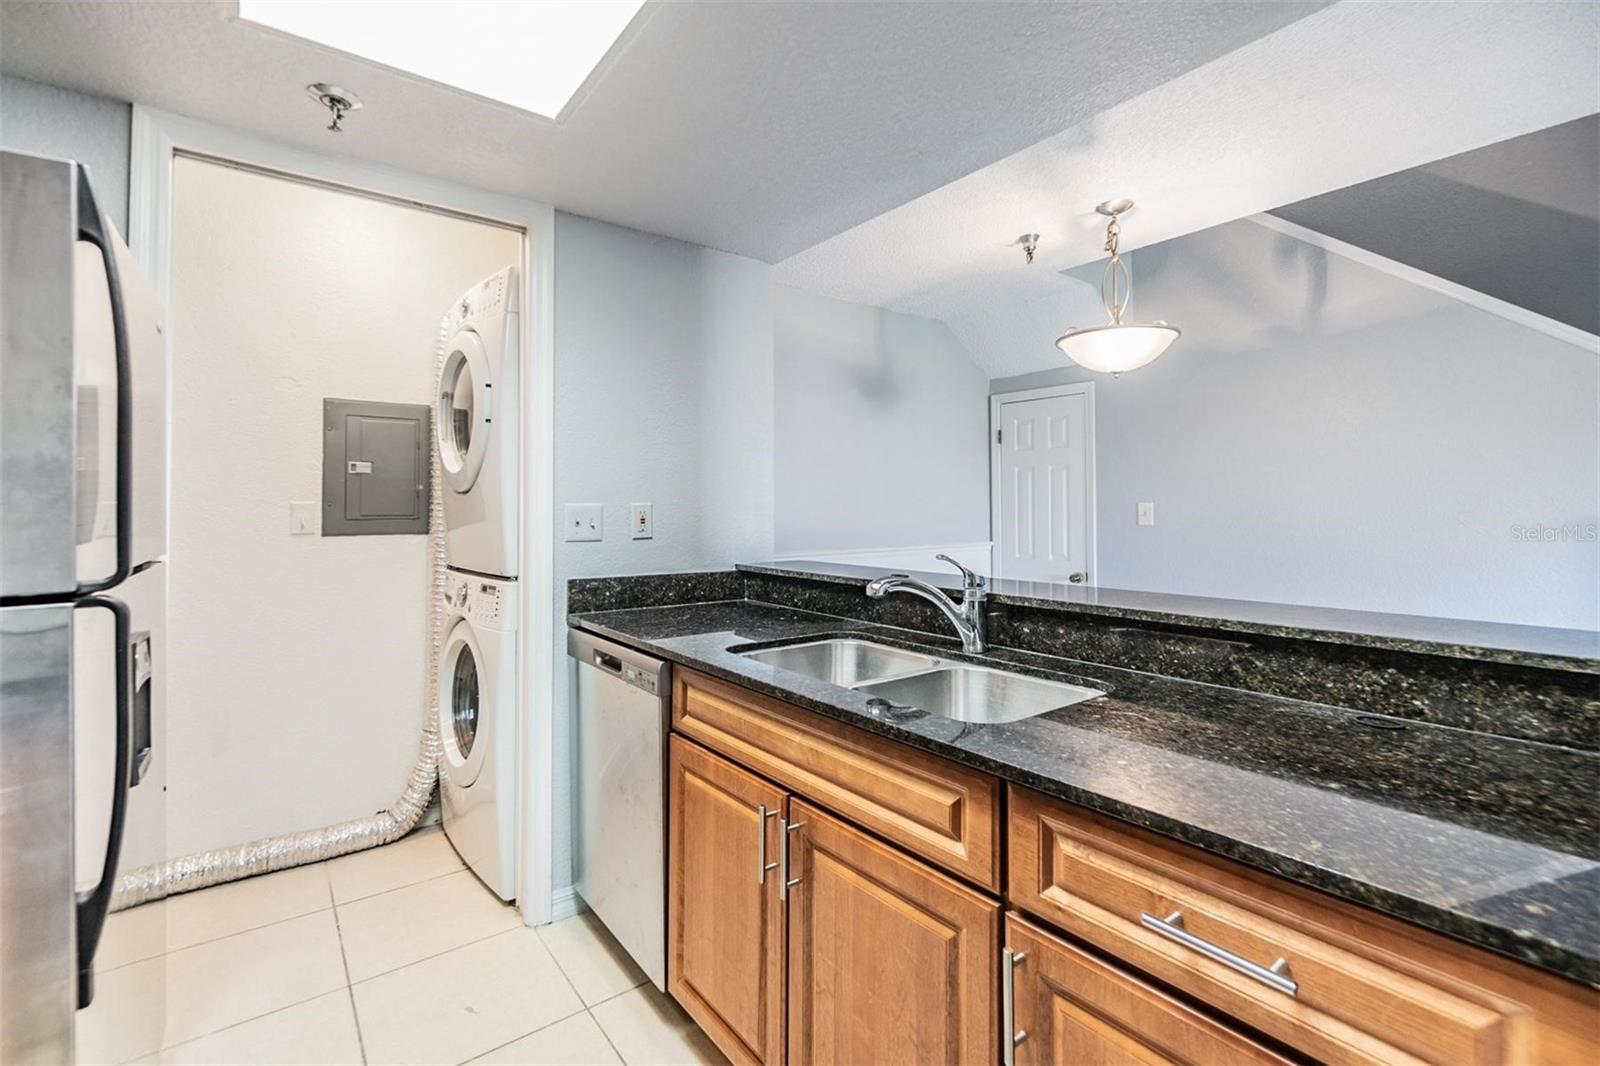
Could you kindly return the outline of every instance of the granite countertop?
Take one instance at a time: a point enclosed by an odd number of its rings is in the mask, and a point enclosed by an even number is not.
[[[1600,673],[1600,632],[1527,625],[1141,591],[1061,583],[992,578],[988,582],[989,599],[995,603],[1063,609],[1109,618],[1315,640],[1323,642],[1586,673]],[[739,572],[864,586],[885,569],[826,562],[787,560],[775,562],[737,564]],[[953,572],[916,572],[916,576],[945,589],[960,590],[961,578]]]
[[[1037,654],[997,649],[982,657],[963,656],[957,644],[919,633],[743,600],[573,614],[569,624],[840,720],[1600,988],[1600,755]],[[982,662],[1106,690],[1102,697],[1012,724],[977,725],[899,708],[884,710],[861,694],[744,658],[737,651],[841,633],[933,652],[944,659]]]

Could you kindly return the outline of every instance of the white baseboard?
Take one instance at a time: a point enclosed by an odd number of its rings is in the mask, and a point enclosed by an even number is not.
[[[551,918],[552,922],[577,915],[587,908],[572,884],[553,890],[551,905]]]
[[[940,572],[950,569],[948,565],[936,559],[938,554],[946,554],[981,574],[992,574],[992,542],[984,541],[963,543],[780,553],[775,558],[781,561],[803,560],[895,569]]]

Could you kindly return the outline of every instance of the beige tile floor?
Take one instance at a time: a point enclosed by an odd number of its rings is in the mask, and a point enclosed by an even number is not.
[[[97,1001],[79,1016],[80,1063],[260,1064],[425,1063],[543,1064],[718,1064],[726,1061],[675,1004],[657,992],[599,923],[588,913],[533,930],[466,871],[440,830],[430,827],[385,848],[187,894],[116,914],[110,920],[97,961]],[[164,919],[165,938],[151,936]]]

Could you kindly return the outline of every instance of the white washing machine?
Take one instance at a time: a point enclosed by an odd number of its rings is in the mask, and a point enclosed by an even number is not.
[[[514,578],[518,572],[519,325],[516,271],[508,266],[465,293],[449,310],[445,327],[447,339],[438,388],[434,421],[440,455],[449,566],[483,574]]]
[[[515,897],[517,731],[516,637],[517,581],[447,570],[445,640],[441,647],[438,674],[438,725],[442,750],[439,770],[443,828],[459,855],[488,887],[508,901]]]

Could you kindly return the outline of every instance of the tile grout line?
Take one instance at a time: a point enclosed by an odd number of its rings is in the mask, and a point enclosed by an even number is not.
[[[600,1019],[593,1012],[595,1007],[608,1003],[630,993],[649,982],[647,974],[641,982],[623,991],[607,997],[594,1004],[589,1004],[577,989],[575,984],[562,965],[558,956],[545,941],[544,936],[538,930],[545,927],[535,927],[535,931],[541,944],[545,949],[584,1007],[583,1013],[588,1014],[591,1021],[607,1043],[619,1062],[627,1066],[627,1062]]]
[[[358,1042],[358,1048],[363,1066],[367,1066],[368,1062],[359,1014],[354,997],[353,984],[351,980],[348,960],[343,942],[341,925],[339,919],[338,906],[334,898],[334,892],[331,877],[327,877],[327,889],[335,924],[336,937],[339,943],[342,964],[346,980],[345,991],[350,1007]]]
[[[464,1066],[485,1056],[491,1054],[519,1041],[537,1034],[587,1012],[585,1008],[551,1021],[534,1029],[474,1055],[469,1059],[461,1061],[457,1066]]]
[[[469,1063],[568,1020],[586,1013],[621,1063],[626,1063],[598,1018],[593,1015],[591,1005],[587,1003],[556,954],[549,945],[539,930],[558,923],[549,923],[545,926],[529,927],[534,934],[536,940],[547,954],[572,991],[581,1008],[577,1011],[554,1020],[494,1047],[481,1052],[458,1065],[465,1066]],[[607,997],[593,1005],[598,1006],[635,990],[649,981],[647,975],[641,982],[623,991]]]
[[[594,1015],[592,1008],[586,1008],[586,1012],[595,1026],[609,1046],[619,1062],[624,1066],[628,1066],[628,1063],[598,1017]],[[610,999],[601,1002],[611,1002]],[[614,999],[618,997],[610,997]]]
[[[525,927],[520,925],[500,930],[468,940],[453,946],[364,977],[359,981],[353,981],[352,984],[366,983],[395,973],[426,961],[432,960],[462,949],[501,936],[516,932]]]
[[[334,906],[345,906],[379,897],[394,892],[454,875],[469,870],[464,864],[459,864],[453,869],[440,873],[433,874],[399,885],[344,900],[335,900]]]
[[[331,911],[340,948],[342,964],[345,971],[346,983],[345,988],[351,1004],[364,1066],[366,1062],[366,1056],[363,1037],[360,1030],[359,1014],[355,1010],[353,994],[353,984],[350,980],[348,961],[345,956],[341,929],[338,918],[339,904],[333,902],[333,891],[331,878],[327,877],[326,864],[329,860],[324,860],[320,863],[310,864],[294,869],[308,869],[319,865],[323,866],[330,902],[328,908],[320,908],[265,924],[172,950],[140,960],[134,960],[101,972],[110,973],[135,965],[150,962],[157,959],[165,959],[172,955],[248,933],[255,932],[322,914],[324,910]],[[161,1052],[206,1038],[296,1007],[302,1006],[324,996],[336,993],[340,989],[334,988],[317,993],[304,999],[297,1000],[251,1016],[233,1021],[223,1026],[190,1036],[183,1040],[170,1044],[164,1044],[153,1053],[159,1056]],[[459,869],[373,894],[359,899],[370,899],[454,874],[466,868],[463,866]],[[463,947],[486,940],[502,933],[495,933],[468,942],[458,946]],[[414,963],[409,963],[372,976],[376,977],[402,969]],[[457,949],[451,948],[426,957],[430,959]],[[209,889],[197,890],[196,895]],[[501,932],[513,932],[513,928]],[[426,961],[420,958],[417,962]]]
[[[156,1054],[223,1033],[249,1023],[257,1021],[312,1002],[325,996],[336,994],[340,990],[336,988],[321,992],[304,999],[298,1000],[246,1018],[231,1022],[218,1028],[194,1035],[175,1043],[163,1045]]]
[[[102,970],[96,970],[96,974],[109,974],[133,965],[185,951],[247,933],[269,928],[330,909],[361,902],[456,874],[466,869],[465,865],[460,865],[444,873],[435,874],[404,884],[342,901],[334,900],[332,893],[331,877],[329,881],[329,907],[320,907],[260,924],[246,927],[178,947],[170,947],[156,954],[130,960]],[[192,893],[184,893],[151,901],[149,905],[163,903],[168,900],[195,896],[210,889],[202,889]],[[322,860],[318,863],[286,869],[308,869],[315,865],[323,865],[336,860]],[[253,878],[208,887],[219,888],[232,884],[241,884]]]

